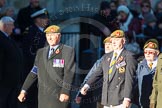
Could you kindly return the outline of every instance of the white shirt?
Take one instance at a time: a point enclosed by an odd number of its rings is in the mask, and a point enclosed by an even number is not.
[[[114,57],[114,53],[117,53],[117,55],[116,59],[119,57],[124,48],[123,48],[119,50],[114,50],[112,59],[112,61]]]
[[[54,45],[56,46],[50,46],[50,51],[49,49],[48,57],[50,57],[52,53],[56,50],[59,45]],[[53,49],[55,50],[52,50]]]
[[[40,31],[42,31],[43,33],[44,29],[45,28],[40,27],[38,27]]]
[[[158,58],[154,58],[156,59],[151,63],[153,63],[152,68],[153,70],[157,65]],[[149,65],[149,63],[151,62],[147,62],[148,67]]]

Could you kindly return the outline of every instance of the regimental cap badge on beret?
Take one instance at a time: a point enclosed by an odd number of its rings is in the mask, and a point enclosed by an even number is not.
[[[113,38],[121,38],[125,37],[124,31],[120,30],[116,30],[112,33],[111,33],[110,37]]]
[[[106,38],[105,38],[103,42],[104,44],[107,43],[111,43],[111,37],[110,36]]]
[[[44,32],[47,33],[60,33],[60,27],[55,25],[50,25],[52,26],[47,27]]]
[[[144,50],[146,48],[157,49],[158,50],[159,49],[159,45],[157,40],[155,39],[150,39],[147,41],[146,42],[144,46]]]

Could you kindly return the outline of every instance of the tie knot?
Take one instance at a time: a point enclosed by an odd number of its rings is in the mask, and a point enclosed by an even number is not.
[[[115,57],[117,57],[117,53],[115,51],[114,56]]]
[[[149,68],[152,69],[153,63],[149,63]]]
[[[54,48],[51,48],[51,52],[54,52]]]

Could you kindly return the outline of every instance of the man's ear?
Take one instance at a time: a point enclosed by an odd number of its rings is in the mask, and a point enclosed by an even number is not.
[[[5,25],[4,23],[3,26],[4,31],[6,31],[7,27],[6,23]]]
[[[127,43],[126,42],[126,39],[125,38],[121,38],[123,39],[123,44]]]
[[[61,33],[57,34],[61,37]]]
[[[158,56],[160,53],[160,51],[159,50],[156,51],[157,53]]]

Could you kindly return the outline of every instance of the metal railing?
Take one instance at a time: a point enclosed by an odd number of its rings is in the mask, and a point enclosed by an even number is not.
[[[79,44],[80,37],[80,33],[78,32],[62,32],[64,33],[60,33],[62,34],[61,39],[61,43],[65,44],[74,48],[75,48],[76,59],[76,63],[80,62],[79,61],[79,46],[80,42]]]

